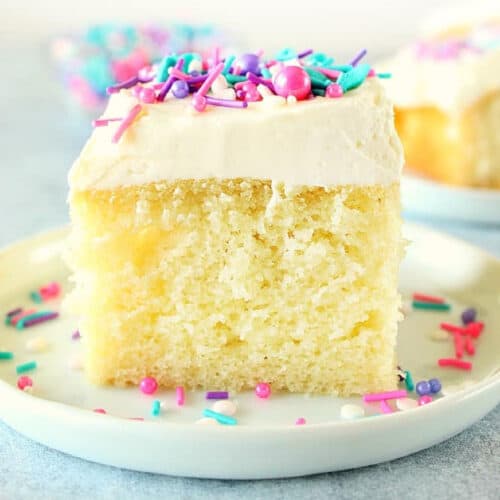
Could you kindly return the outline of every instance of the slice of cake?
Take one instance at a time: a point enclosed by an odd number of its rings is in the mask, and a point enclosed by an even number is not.
[[[367,64],[336,66],[323,54],[294,54],[289,50],[281,52],[279,61],[268,61],[252,53],[218,62],[198,61],[202,72],[187,74],[190,55],[166,58],[146,83],[133,80],[112,89],[109,105],[70,173],[70,202],[72,225],[70,260],[75,287],[71,302],[81,316],[80,328],[86,347],[86,372],[92,383],[117,385],[138,384],[144,376],[155,377],[161,386],[236,390],[252,388],[262,380],[279,390],[348,395],[394,388],[397,383],[395,353],[399,299],[397,288],[401,251],[399,183],[403,152],[394,128],[393,107]]]
[[[396,112],[396,127],[403,144],[408,167],[429,177],[450,184],[494,188],[500,188],[500,75],[500,15],[497,20],[493,19],[474,25],[441,26],[443,31],[402,50],[386,66],[395,76],[387,82],[389,94],[395,102]]]

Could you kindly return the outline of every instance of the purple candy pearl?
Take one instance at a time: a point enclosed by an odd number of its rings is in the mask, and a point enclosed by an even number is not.
[[[430,379],[429,382],[430,389],[433,394],[439,393],[442,387],[440,381],[437,379]]]
[[[477,313],[476,309],[472,308],[468,308],[462,312],[461,317],[463,324],[466,325],[475,321],[476,319]]]
[[[241,73],[245,74],[249,72],[256,74],[260,74],[260,67],[259,69],[260,59],[256,54],[248,53],[242,55],[238,60],[238,65]]]
[[[191,71],[190,70],[189,74],[191,77],[195,77],[200,76],[201,73],[199,71],[195,70]]]
[[[178,80],[173,83],[172,88],[172,92],[175,97],[180,99],[185,97],[189,95],[189,85],[183,80]]]
[[[422,396],[427,395],[431,393],[431,387],[428,381],[421,381],[416,384],[416,393]]]

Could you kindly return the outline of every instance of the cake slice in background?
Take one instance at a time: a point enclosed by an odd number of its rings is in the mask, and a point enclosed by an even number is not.
[[[446,25],[441,17],[429,25],[427,37],[412,45],[403,49],[391,60],[381,66],[393,73],[393,78],[387,81],[388,91],[395,104],[396,126],[404,147],[408,168],[442,182],[456,185],[493,188],[500,188],[500,82],[500,10],[497,15],[478,18],[476,22],[462,18],[452,17],[453,23]]]
[[[403,152],[394,128],[393,107],[367,64],[336,66],[325,54],[298,55],[289,50],[280,53],[281,62],[267,62],[259,55],[249,54],[215,65],[203,60],[205,77],[212,79],[223,69],[206,97],[199,76],[189,76],[189,88],[181,82],[168,87],[185,70],[183,58],[164,59],[153,82],[114,92],[105,113],[71,171],[69,198],[72,222],[70,262],[76,287],[69,301],[81,316],[80,328],[86,347],[86,376],[96,384],[136,385],[145,376],[155,377],[161,386],[236,390],[252,388],[260,381],[270,382],[274,390],[348,395],[395,388],[397,384],[395,350],[399,315],[398,270],[402,252],[399,188]]]

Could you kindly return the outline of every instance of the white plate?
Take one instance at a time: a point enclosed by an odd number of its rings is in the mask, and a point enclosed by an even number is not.
[[[360,404],[360,398],[345,399],[299,395],[274,394],[270,400],[259,400],[251,393],[234,395],[239,404],[238,425],[234,427],[195,425],[206,405],[202,393],[188,393],[186,407],[177,408],[172,392],[163,392],[158,396],[168,404],[159,418],[149,417],[153,397],[143,395],[136,389],[95,388],[84,381],[82,373],[68,368],[68,359],[79,354],[80,343],[70,338],[76,322],[65,314],[58,320],[21,331],[2,325],[0,329],[0,349],[15,351],[16,360],[0,362],[0,418],[17,431],[52,448],[93,461],[125,468],[174,475],[240,479],[296,476],[363,466],[397,458],[439,443],[475,422],[500,402],[499,352],[500,348],[500,312],[498,306],[500,263],[472,246],[416,226],[408,226],[407,235],[413,242],[402,267],[401,288],[407,294],[417,290],[444,295],[453,302],[453,313],[411,312],[400,328],[399,362],[412,372],[416,381],[438,376],[446,387],[455,386],[458,390],[427,405],[412,410],[353,421],[342,421],[339,416],[340,407],[348,401]],[[19,305],[28,306],[27,293],[42,284],[55,279],[64,282],[67,273],[58,255],[65,230],[57,230],[17,244],[0,253],[0,311],[6,311]],[[472,374],[436,367],[436,358],[453,355],[450,343],[430,340],[428,335],[443,318],[456,320],[462,307],[476,305],[487,326],[478,343]],[[15,364],[35,359],[39,366],[31,375],[35,384],[35,395],[26,394],[16,388]],[[27,352],[25,342],[35,336],[43,336],[52,343],[46,353],[32,354]],[[109,413],[103,416],[89,410],[98,407],[105,408]],[[297,417],[306,417],[307,425],[295,426]],[[378,415],[378,409],[370,406],[366,415]],[[130,420],[123,417],[146,417],[144,422]]]
[[[412,214],[442,219],[469,222],[477,222],[491,224],[500,224],[500,190],[460,187],[447,185],[427,179],[412,173],[405,172],[401,183],[403,208],[408,214]]]

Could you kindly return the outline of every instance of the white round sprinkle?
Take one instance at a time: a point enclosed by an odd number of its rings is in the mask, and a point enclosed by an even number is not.
[[[358,405],[352,404],[347,404],[342,406],[340,413],[341,418],[346,419],[355,419],[363,417],[365,415],[365,411],[364,408]]]
[[[432,331],[430,335],[430,339],[437,341],[446,341],[450,340],[450,334],[447,332],[441,329],[437,329],[433,331]]]
[[[412,309],[412,301],[408,299],[403,299],[400,308],[400,310],[405,317],[409,315],[411,313]]]
[[[69,359],[68,363],[68,367],[72,370],[78,371],[83,369],[83,364],[82,360],[79,355]]]
[[[205,425],[221,425],[218,421],[212,418],[206,417],[200,419],[195,422],[196,424]]]
[[[48,343],[44,337],[36,337],[31,339],[26,342],[26,349],[31,352],[42,352],[46,350],[48,346]]]
[[[291,95],[287,97],[287,104],[289,105],[293,105],[297,103],[297,98],[295,96]]]
[[[396,407],[401,411],[405,411],[414,408],[418,407],[418,402],[419,401],[408,398],[401,398],[396,400]]]
[[[212,406],[212,410],[218,413],[225,414],[223,415],[231,416],[235,415],[236,411],[237,411],[237,407],[232,401],[228,400],[220,400],[215,402]]]
[[[34,388],[33,390],[33,386],[26,386],[23,390],[23,392],[30,394],[33,394]]]

